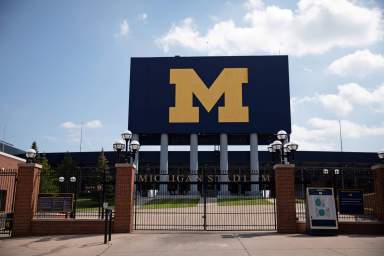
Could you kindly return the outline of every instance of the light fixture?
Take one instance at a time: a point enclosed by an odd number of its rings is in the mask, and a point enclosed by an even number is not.
[[[286,131],[282,130],[281,130],[277,132],[277,139],[283,141],[281,140],[286,140],[288,137],[288,135]]]
[[[380,160],[381,159],[383,162],[384,160],[384,150],[382,150],[377,153]]]
[[[289,142],[289,136],[287,132],[283,130],[281,130],[276,133],[277,140],[274,141],[267,147],[269,152],[273,153],[275,152],[279,153],[280,163],[283,164],[289,164],[289,161],[293,161],[294,159],[294,154],[297,150],[298,148],[298,144],[293,142]]]
[[[76,177],[72,176],[71,178],[70,176],[70,182],[74,183],[75,181],[76,183]]]
[[[329,175],[329,170],[327,169],[323,169],[323,174],[327,175],[328,173]]]
[[[281,150],[282,146],[282,142],[278,140],[275,140],[271,145],[272,149],[276,151],[279,150]]]
[[[121,138],[125,141],[118,140],[113,144],[113,148],[117,153],[117,162],[121,162],[120,156],[120,152],[124,150],[124,146],[125,148],[125,158],[124,160],[129,163],[133,163],[135,160],[135,156],[138,151],[139,151],[140,147],[140,143],[136,140],[132,140],[132,132],[128,130],[126,130],[121,134]]]
[[[65,178],[61,176],[60,178],[59,176],[59,181],[60,183],[64,182]]]
[[[123,141],[119,140],[117,140],[113,145],[113,149],[116,151],[121,151],[123,150],[125,145]]]
[[[28,149],[26,152],[27,163],[34,163],[34,160],[37,154],[36,150],[35,150],[31,148],[32,149]]]
[[[138,150],[139,152],[140,147],[140,143],[136,140],[132,140],[130,146],[131,144],[131,149],[135,154]]]
[[[129,130],[125,130],[121,135],[122,139],[125,140],[131,140],[132,136],[132,132]]]
[[[292,152],[297,151],[298,147],[298,144],[293,142],[288,142],[286,145],[290,152]]]

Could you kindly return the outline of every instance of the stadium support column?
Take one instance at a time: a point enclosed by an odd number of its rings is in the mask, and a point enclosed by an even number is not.
[[[227,134],[221,133],[223,134],[220,134],[220,179],[220,188],[219,195],[229,195],[228,186],[228,184],[224,182],[228,182],[228,139]]]
[[[190,137],[190,168],[191,182],[197,182],[198,176],[198,135],[196,134],[191,134]],[[189,194],[192,195],[197,195],[198,193],[197,183],[191,183],[190,188]]]
[[[168,134],[161,134],[161,138],[160,155],[160,182],[168,182],[169,178],[168,173]],[[160,189],[159,194],[164,195],[168,194],[168,184],[166,183],[160,183]]]
[[[250,136],[250,174],[251,182],[258,182],[259,180],[259,168],[258,147],[258,137],[257,133],[251,133]],[[259,194],[259,184],[257,183],[251,183],[251,195],[255,195]]]

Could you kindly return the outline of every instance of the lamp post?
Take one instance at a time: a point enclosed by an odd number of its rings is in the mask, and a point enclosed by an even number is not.
[[[377,153],[379,158],[384,165],[384,150],[382,150]]]
[[[119,140],[120,141],[115,142],[113,145],[114,150],[117,152],[118,158],[118,162],[120,162],[120,153],[124,148],[125,145],[125,153],[124,161],[127,163],[132,163],[135,161],[136,153],[139,151],[140,147],[140,143],[136,140],[132,140],[132,132],[128,130],[126,130],[121,134],[121,138],[126,142],[124,146],[124,142]]]
[[[289,164],[290,156],[292,161],[294,161],[294,154],[297,150],[298,148],[298,144],[293,142],[289,142],[289,137],[286,131],[282,130],[281,130],[276,133],[277,140],[273,141],[268,147],[268,151],[272,153],[272,154],[279,153],[280,163],[283,164]]]
[[[125,146],[123,141],[119,140],[118,140],[113,144],[113,148],[117,153],[117,162],[120,163],[120,152],[124,149],[124,145]]]
[[[76,216],[76,212],[77,198],[77,190],[78,190],[76,181],[77,181],[76,177],[72,176],[71,178],[70,176],[70,182],[75,185],[75,197],[74,199],[75,203],[74,201],[73,216],[72,216],[75,220]]]
[[[26,152],[26,162],[29,163],[34,163],[37,153],[36,150],[35,150],[31,148],[32,149],[28,149]]]

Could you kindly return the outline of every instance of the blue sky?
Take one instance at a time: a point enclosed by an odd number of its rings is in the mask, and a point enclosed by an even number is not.
[[[140,56],[156,56],[249,55],[289,54],[293,131],[292,138],[297,141],[303,150],[339,150],[338,119],[342,124],[344,151],[376,151],[384,148],[384,53],[383,34],[384,28],[383,1],[312,0],[290,1],[217,1],[20,1],[0,0],[0,137],[24,149],[28,148],[33,140],[37,141],[41,152],[79,151],[80,125],[83,121],[83,151],[110,150],[113,142],[127,126],[130,58]]]

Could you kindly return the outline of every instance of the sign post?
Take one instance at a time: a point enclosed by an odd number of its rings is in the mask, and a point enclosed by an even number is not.
[[[307,191],[307,227],[310,234],[335,234],[338,229],[338,225],[337,218],[333,188],[316,188],[308,187],[306,193]]]

